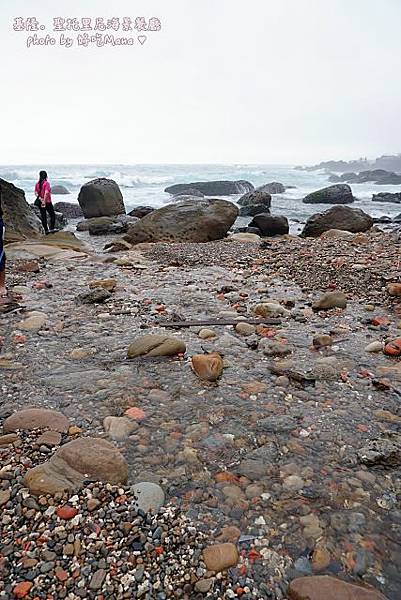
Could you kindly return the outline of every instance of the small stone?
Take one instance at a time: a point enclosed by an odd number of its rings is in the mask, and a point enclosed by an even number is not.
[[[201,379],[211,382],[215,382],[221,375],[223,371],[224,366],[222,357],[218,353],[214,352],[213,353],[200,355],[194,355],[192,358],[192,367],[197,376]]]
[[[217,539],[220,542],[227,542],[236,543],[239,539],[241,535],[241,532],[239,528],[235,526],[225,526],[227,527],[223,527],[219,536]]]
[[[87,510],[90,512],[92,512],[98,508],[101,504],[101,503],[98,499],[94,498],[90,498],[87,503]]]
[[[89,288],[92,289],[98,288],[102,288],[109,291],[109,292],[113,292],[116,288],[117,284],[116,280],[110,279],[103,279],[101,280],[95,280],[90,282],[89,284]]]
[[[254,325],[244,322],[239,322],[235,327],[235,331],[239,334],[245,336],[249,336],[255,334],[256,329]]]
[[[312,567],[314,572],[319,572],[325,570],[329,565],[331,561],[331,557],[330,553],[326,548],[322,546],[317,546],[314,551],[312,558]]]
[[[95,591],[100,589],[101,588],[106,577],[106,572],[104,569],[100,569],[96,571],[95,572],[91,579],[89,586],[90,589]]]
[[[65,520],[69,520],[76,516],[78,514],[78,510],[74,507],[67,505],[63,505],[65,506],[59,507],[57,508],[56,513],[59,518]]]
[[[24,331],[39,331],[44,325],[46,323],[47,317],[44,313],[37,313],[18,323],[17,328]]]
[[[68,428],[68,435],[70,436],[74,436],[79,434],[82,433],[82,429],[79,427],[75,425],[73,425]]]
[[[316,335],[313,339],[313,346],[318,349],[324,347],[330,346],[333,344],[333,340],[331,336],[330,335],[326,335],[322,334],[324,335]]]
[[[397,297],[401,297],[401,283],[390,283],[387,288],[389,295]]]
[[[163,489],[157,484],[149,482],[140,482],[131,487],[131,489],[137,499],[135,503],[136,508],[141,510],[146,513],[151,512],[156,513],[163,505],[165,501],[165,495]]]
[[[57,411],[47,409],[35,408],[24,409],[13,414],[4,421],[3,428],[4,432],[8,432],[15,431],[19,429],[29,431],[39,428],[44,428],[63,433],[67,431],[69,426],[69,421],[63,414]]]
[[[131,433],[138,427],[137,423],[133,420],[129,418],[125,417],[117,417],[109,416],[104,418],[103,424],[105,431],[112,440],[117,441],[122,441],[128,438]]]
[[[197,581],[195,585],[195,590],[201,593],[206,593],[210,591],[214,583],[214,578],[210,578],[206,579],[202,579]]]
[[[11,496],[10,491],[10,490],[6,489],[8,490],[0,490],[0,507],[4,505],[9,501]]]
[[[387,600],[384,596],[373,588],[368,588],[345,582],[334,577],[322,575],[324,576],[318,576],[304,577],[293,580],[289,585],[288,596],[290,600]]]
[[[181,340],[175,337],[153,334],[148,334],[138,338],[130,344],[127,355],[130,360],[141,356],[151,357],[164,356],[173,356],[179,354],[184,354],[186,350],[186,344]]]
[[[253,312],[257,315],[265,318],[270,317],[290,316],[290,312],[278,303],[269,302],[267,303],[260,303],[254,307]]]
[[[285,490],[292,491],[297,491],[301,490],[304,486],[305,484],[304,480],[300,477],[296,475],[291,475],[286,478],[285,479],[283,483],[283,487]]]
[[[317,311],[320,310],[328,310],[334,308],[340,308],[344,309],[347,305],[347,299],[344,293],[340,292],[327,292],[320,297],[320,299],[313,304],[312,308]]]
[[[13,589],[13,593],[15,598],[22,598],[26,597],[29,593],[30,590],[33,585],[33,583],[28,581],[24,581],[17,584]]]
[[[18,435],[14,433],[9,433],[11,434],[1,435],[0,438],[0,446],[5,446],[9,445],[13,443],[18,439]]]
[[[379,341],[376,341],[372,342],[365,347],[365,351],[367,352],[374,353],[381,352],[383,349],[383,344]]]
[[[111,297],[111,293],[107,290],[102,288],[96,288],[91,291],[80,294],[76,297],[76,302],[83,304],[94,304],[103,303]]]
[[[208,339],[213,338],[217,336],[216,332],[210,329],[204,328],[205,329],[201,329],[198,335],[198,337],[205,340]]]
[[[263,340],[263,343],[260,344],[260,346],[263,350],[264,356],[285,356],[292,353],[292,348],[285,342],[279,342],[272,340]]]
[[[69,576],[67,572],[63,569],[60,567],[56,567],[55,571],[55,575],[59,581],[63,582],[67,580]]]
[[[52,431],[50,430],[45,432],[40,435],[36,442],[39,445],[43,445],[47,446],[52,447],[60,445],[62,437],[60,433],[56,431]]]
[[[220,544],[216,544],[209,546],[203,550],[203,559],[206,565],[206,567],[209,571],[220,572],[234,566],[238,563],[238,552],[236,546],[232,543],[224,543]]]

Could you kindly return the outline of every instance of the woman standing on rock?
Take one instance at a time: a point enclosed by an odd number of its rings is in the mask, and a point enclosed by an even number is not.
[[[40,209],[41,220],[46,236],[49,232],[47,221],[47,211],[50,216],[50,231],[55,230],[55,213],[51,197],[51,188],[46,171],[40,171],[39,176],[39,180],[36,184],[35,189],[35,193],[37,197],[34,204]]]
[[[2,207],[2,194],[1,183],[0,186],[0,302],[7,294],[5,283],[5,262],[4,241],[4,227]]]

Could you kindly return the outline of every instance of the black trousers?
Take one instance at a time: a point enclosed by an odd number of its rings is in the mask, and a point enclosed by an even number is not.
[[[56,217],[53,205],[52,203],[46,203],[46,207],[40,207],[40,208],[41,221],[46,234],[50,231],[49,230],[47,222],[47,212],[49,213],[50,217],[50,230],[54,230],[55,228],[55,221]]]

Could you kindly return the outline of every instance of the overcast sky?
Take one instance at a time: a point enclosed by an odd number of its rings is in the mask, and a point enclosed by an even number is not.
[[[22,163],[307,163],[332,158],[351,158],[401,152],[401,71],[401,0],[179,0],[0,0],[0,110],[1,126],[0,163]],[[60,36],[52,31],[53,17],[158,17],[163,25],[160,32],[149,32],[142,46],[136,38],[134,46],[92,48],[26,46],[27,33],[13,31],[13,18],[35,16],[47,29],[38,35]],[[115,36],[139,36],[138,32],[119,32]]]

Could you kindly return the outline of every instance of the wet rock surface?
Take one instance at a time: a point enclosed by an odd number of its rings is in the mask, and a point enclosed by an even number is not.
[[[158,244],[110,254],[100,252],[52,263],[38,258],[39,272],[20,271],[18,258],[10,260],[9,284],[17,290],[19,309],[0,316],[1,424],[16,411],[33,407],[59,411],[70,422],[60,439],[39,436],[52,430],[22,433],[0,442],[1,560],[1,593],[12,598],[14,586],[26,584],[31,598],[46,593],[57,597],[95,597],[192,598],[257,598],[283,600],[289,597],[289,582],[322,574],[376,589],[371,599],[399,600],[401,556],[399,542],[401,532],[399,438],[401,427],[401,364],[398,356],[364,350],[375,341],[384,346],[400,337],[399,297],[388,293],[388,284],[399,283],[399,240],[396,234],[369,233],[362,239],[273,239],[267,249],[258,243]],[[24,481],[27,472],[54,459],[77,438],[106,438],[127,464],[128,484],[96,483],[99,473],[89,474],[78,491],[31,494]],[[127,361],[128,346],[145,335],[179,338],[186,348],[170,356],[141,356]],[[131,486],[150,482],[164,490],[166,508],[148,519],[135,509]],[[221,575],[208,571],[201,555],[207,546],[234,542],[240,558]],[[113,280],[118,284],[104,303],[78,304],[75,297],[86,292],[91,281]],[[219,378],[206,381],[191,368],[194,356],[207,356],[218,353]],[[313,311],[312,304],[328,292],[346,293],[347,304]],[[40,329],[22,330],[17,325],[35,311],[47,315]],[[158,584],[171,560],[174,592]],[[78,512],[62,521],[55,510],[67,504]],[[113,436],[110,418],[124,419]],[[105,539],[112,540],[107,558],[101,551]],[[212,330],[215,335],[198,336],[202,329]],[[233,325],[219,325],[217,321],[230,318]],[[195,323],[188,327],[176,326],[186,320]],[[265,307],[259,315],[253,311],[258,304]],[[39,536],[46,536],[45,545],[36,543]]]

